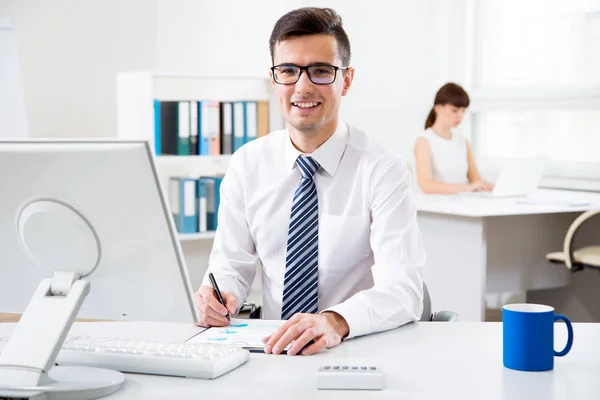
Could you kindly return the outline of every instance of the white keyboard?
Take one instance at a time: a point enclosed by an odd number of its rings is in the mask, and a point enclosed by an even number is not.
[[[175,376],[206,379],[213,379],[245,363],[249,357],[249,352],[237,346],[214,344],[190,344],[144,341],[139,340],[74,336],[68,336],[55,362],[60,366],[84,366],[104,368],[126,372]],[[4,346],[8,339],[3,337],[0,341],[0,353]]]

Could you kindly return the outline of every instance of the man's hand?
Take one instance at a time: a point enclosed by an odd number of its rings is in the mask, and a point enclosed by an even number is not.
[[[202,327],[219,326],[225,326],[230,323],[225,316],[229,311],[229,315],[235,313],[239,302],[232,292],[221,292],[226,307],[223,306],[214,295],[213,287],[202,285],[195,294],[196,306],[200,313],[200,319],[197,325]]]
[[[287,352],[288,355],[297,355],[303,347],[312,340],[315,342],[306,347],[302,352],[303,355],[310,355],[318,352],[325,348],[330,348],[339,344],[342,338],[348,335],[349,331],[349,327],[345,319],[340,315],[334,312],[328,311],[319,314],[296,314],[271,335],[263,339],[266,344],[264,349],[265,353],[280,354],[293,340],[294,343]]]

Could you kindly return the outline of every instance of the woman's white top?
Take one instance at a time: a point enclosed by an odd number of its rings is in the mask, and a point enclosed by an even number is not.
[[[452,131],[452,136],[449,140],[438,136],[430,127],[424,131],[423,136],[429,144],[430,148],[432,164],[432,179],[439,182],[461,184],[469,182],[467,177],[468,169],[466,138],[456,131]]]

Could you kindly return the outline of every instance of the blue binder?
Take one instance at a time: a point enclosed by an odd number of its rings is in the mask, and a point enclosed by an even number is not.
[[[198,181],[198,193],[199,215],[198,220],[199,218],[198,232],[205,232],[208,230],[207,221],[207,194],[205,181],[201,177]]]
[[[161,131],[160,126],[161,128],[160,107],[160,100],[154,100],[154,123],[155,133],[154,138],[155,154],[160,156],[161,152]]]
[[[192,178],[170,177],[170,189],[169,194],[171,209],[175,223],[178,232],[183,233],[194,233],[198,232],[199,221],[198,218],[198,212],[197,189],[198,183],[197,179]]]
[[[241,101],[236,101],[238,102],[233,102],[233,108],[232,112],[233,118],[233,152],[237,151],[238,149],[242,147],[245,142],[246,134],[246,109],[245,102]]]
[[[258,120],[257,101],[245,101],[244,104],[245,129],[244,140],[244,144],[257,138],[258,134]]]
[[[210,232],[216,230],[218,226],[218,212],[220,200],[220,187],[223,177],[212,176],[210,177],[201,177],[199,180],[204,187],[206,192],[206,214],[207,228]]]
[[[210,119],[211,117],[209,109],[210,101],[198,101],[198,147],[199,145],[198,155],[210,155]]]

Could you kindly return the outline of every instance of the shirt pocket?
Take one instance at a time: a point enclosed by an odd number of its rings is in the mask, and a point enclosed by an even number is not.
[[[319,269],[325,272],[328,270],[346,270],[368,257],[371,253],[370,240],[370,226],[371,222],[369,214],[363,214],[355,216],[339,216],[322,214],[319,223]]]

